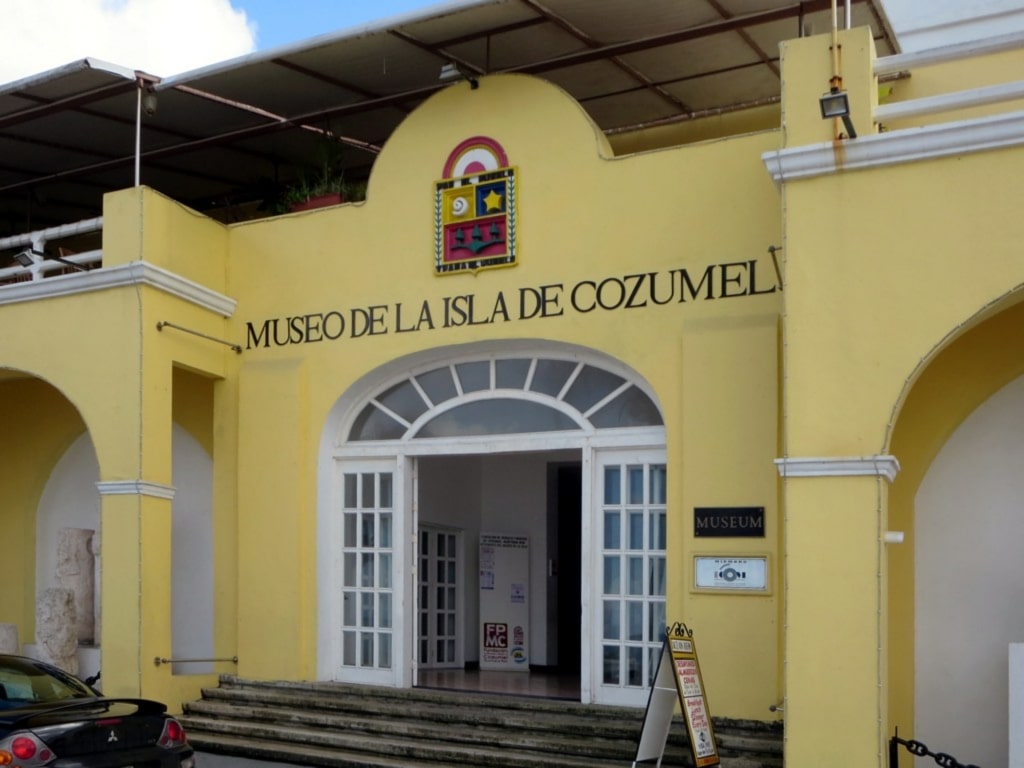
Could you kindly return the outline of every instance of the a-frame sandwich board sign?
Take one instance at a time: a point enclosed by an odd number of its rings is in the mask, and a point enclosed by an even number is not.
[[[675,706],[678,700],[686,724],[693,764],[697,768],[721,765],[692,632],[686,625],[678,622],[666,629],[666,634],[650,694],[633,768],[643,764],[661,764]]]

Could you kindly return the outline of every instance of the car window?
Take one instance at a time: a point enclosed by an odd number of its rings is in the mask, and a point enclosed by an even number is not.
[[[86,686],[76,679],[58,670],[52,670],[29,659],[9,657],[0,662],[0,708],[10,708],[30,703],[86,697],[94,695]]]
[[[0,683],[3,687],[3,698],[8,699],[29,699],[33,698],[33,693],[30,679],[25,675],[14,670],[5,669],[0,669]]]

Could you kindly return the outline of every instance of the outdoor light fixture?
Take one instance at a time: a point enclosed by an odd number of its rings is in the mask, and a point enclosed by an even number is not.
[[[31,267],[36,261],[35,257],[39,257],[39,261],[48,257],[43,251],[32,249],[26,249],[14,255],[14,259],[23,267]],[[88,271],[88,268],[71,261],[58,256],[50,256],[49,259],[63,264],[79,271]]]
[[[26,250],[15,254],[13,258],[23,267],[30,267],[34,262],[32,255],[33,251]]]
[[[478,79],[454,62],[448,62],[442,66],[439,78],[442,81],[449,81],[463,79],[469,82],[472,90],[478,88]]]
[[[849,138],[856,138],[857,135],[852,123],[847,92],[833,86],[829,92],[820,97],[820,106],[822,119],[840,118],[843,122]]]

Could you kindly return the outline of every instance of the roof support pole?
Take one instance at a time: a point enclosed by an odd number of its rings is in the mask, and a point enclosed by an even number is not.
[[[134,186],[138,187],[140,184],[140,167],[141,145],[141,126],[142,112],[143,90],[143,84],[141,80],[136,80],[137,92],[136,117],[135,147],[134,158]]]

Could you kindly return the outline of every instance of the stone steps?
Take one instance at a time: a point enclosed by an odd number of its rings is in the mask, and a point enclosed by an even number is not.
[[[259,682],[223,675],[217,688],[204,690],[200,700],[186,704],[181,719],[197,751],[303,765],[372,768],[457,766],[464,768],[608,768],[632,765],[643,720],[643,711],[537,698],[451,691],[382,688],[329,683]],[[725,768],[777,768],[782,765],[782,733],[776,724],[715,720],[716,731]],[[666,768],[691,764],[682,721],[677,718],[671,729],[662,764]]]

